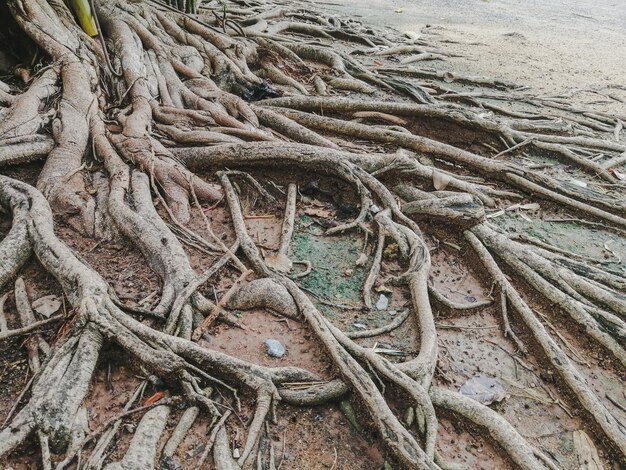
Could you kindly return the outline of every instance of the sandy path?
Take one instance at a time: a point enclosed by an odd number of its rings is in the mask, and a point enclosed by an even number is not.
[[[315,2],[320,6],[344,15],[357,16],[366,23],[397,28],[398,30],[420,32],[426,24],[435,26],[427,36],[438,41],[459,41],[445,44],[447,49],[464,56],[450,59],[448,63],[430,62],[427,66],[510,80],[549,94],[562,92],[578,88],[601,89],[613,85],[626,85],[626,2],[618,0],[440,0],[435,2],[427,0],[343,0],[341,5],[331,2]],[[625,103],[619,103],[622,109],[626,107]]]

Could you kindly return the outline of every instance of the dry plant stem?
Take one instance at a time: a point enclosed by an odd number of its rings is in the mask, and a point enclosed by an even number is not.
[[[546,357],[583,407],[591,416],[604,433],[611,445],[618,449],[622,454],[626,454],[626,435],[620,427],[618,422],[598,399],[586,384],[584,379],[575,368],[556,342],[550,337],[541,323],[515,289],[506,278],[494,260],[480,240],[472,232],[466,231],[465,237],[479,256],[486,269],[494,280],[499,283],[511,305],[519,315],[521,319],[530,331],[534,339],[542,349]]]
[[[13,414],[21,403],[23,398],[29,391],[36,376],[32,376],[26,384],[20,393],[15,402],[13,406],[6,415],[5,419],[0,427],[4,427],[9,421],[12,418]]]
[[[181,310],[187,303],[191,296],[195,294],[198,288],[205,283],[211,278],[232,259],[239,246],[238,239],[231,248],[222,257],[206,270],[192,282],[188,284],[185,288],[177,297],[172,306],[165,331],[172,331],[176,327]]]
[[[226,253],[241,272],[243,272],[246,268],[244,264],[239,260],[235,254],[237,247],[230,248],[223,242],[221,238],[216,235],[212,229],[211,225],[199,201],[195,192],[192,187],[191,193],[195,204],[200,213],[203,220],[205,224],[206,230],[209,235],[218,246]]]
[[[42,468],[45,470],[51,470],[52,466],[48,438],[44,433],[38,432],[38,437],[40,445],[41,452]]]
[[[29,324],[20,328],[11,329],[7,329],[2,309],[2,300],[7,298],[8,294],[5,294],[0,301],[0,341],[10,338],[29,334],[55,322],[62,320],[64,316],[55,316]]]
[[[462,303],[453,301],[449,299],[435,288],[433,285],[429,284],[428,289],[429,293],[435,300],[451,310],[472,310],[484,307],[492,304],[492,300],[484,300],[476,302],[470,303]]]
[[[406,310],[396,315],[396,316],[393,320],[385,326],[373,329],[368,330],[349,332],[344,333],[348,338],[353,339],[361,338],[372,337],[384,334],[392,331],[402,325],[406,319],[410,316],[410,310]]]
[[[555,464],[554,462],[551,458],[538,448],[534,448],[534,453],[537,458],[538,459],[550,470],[559,470],[562,468]]]
[[[246,270],[239,276],[222,297],[203,321],[196,329],[191,336],[192,340],[196,341],[201,337],[202,333],[208,329],[220,314],[224,306],[239,288],[242,283],[252,274],[252,270]]]

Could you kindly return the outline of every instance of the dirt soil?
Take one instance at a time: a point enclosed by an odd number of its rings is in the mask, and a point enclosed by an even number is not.
[[[458,57],[427,63],[427,67],[518,82],[544,94],[570,94],[577,101],[626,113],[623,99],[612,86],[626,83],[626,3],[620,0],[525,1],[503,0],[392,1],[348,0],[341,3],[315,2],[316,6],[374,23],[423,34]],[[564,468],[577,468],[572,432],[583,428],[584,417],[573,411],[567,397],[562,398],[552,374],[542,366],[544,359],[532,351],[522,360],[502,333],[498,304],[473,312],[455,313],[434,304],[441,352],[436,383],[457,390],[469,379],[481,373],[497,379],[506,391],[506,399],[493,405],[528,440],[551,455]],[[342,207],[318,194],[301,196],[291,255],[294,260],[311,262],[312,272],[298,282],[319,301],[320,308],[335,324],[347,331],[384,326],[410,304],[408,292],[383,284],[375,286],[375,292],[389,300],[387,307],[370,311],[361,307],[361,288],[368,268],[356,265],[361,253],[372,250],[358,234],[324,237],[323,230],[341,215]],[[338,404],[309,408],[279,406],[278,422],[270,431],[282,470],[372,470],[384,467],[385,457],[354,402],[360,429],[352,425]],[[329,379],[334,371],[305,325],[273,316],[269,311],[233,312],[244,328],[218,325],[205,334],[200,343],[262,365],[299,365]],[[529,235],[560,248],[603,260],[617,275],[626,275],[626,237],[599,225],[574,223],[571,214],[556,212],[542,205],[538,210],[501,210],[488,213],[493,222],[508,232]],[[125,304],[137,305],[160,284],[128,241],[97,243],[76,237],[60,223],[58,234],[109,281]],[[624,377],[611,372],[610,359],[583,340],[576,327],[559,319],[554,307],[536,302],[526,287],[519,286],[540,316],[561,333],[560,342],[611,412],[626,422],[626,414],[613,401],[626,405]],[[432,281],[438,289],[453,301],[477,302],[491,298],[493,286],[465,259],[469,251],[460,236],[449,234],[428,239],[432,252]],[[512,467],[495,445],[478,431],[448,416],[441,420],[438,446],[442,453],[471,469],[504,469]],[[140,373],[117,365],[124,360],[110,353],[94,384],[88,402],[92,431],[126,403],[140,379]],[[4,420],[15,399],[29,379],[26,355],[19,338],[0,344],[0,420]],[[254,240],[271,252],[279,245],[281,208],[249,200],[245,206],[248,228]],[[389,334],[359,341],[361,345],[384,348],[391,360],[403,360],[416,353],[416,326],[409,321]],[[207,420],[200,420],[175,457],[182,468],[193,468],[207,435]],[[61,290],[53,279],[42,274],[33,261],[24,273],[32,300]],[[253,410],[249,397],[242,397],[244,406],[238,421],[229,421],[229,433],[243,443],[244,427]],[[12,469],[37,468],[35,442],[9,462]],[[380,280],[401,272],[392,246],[385,251]],[[226,271],[205,294],[219,298],[232,284],[237,275]],[[288,351],[282,360],[267,356],[263,342],[269,338],[279,339]],[[111,456],[122,455],[136,419],[129,417]],[[198,272],[213,260],[208,254],[189,248],[190,260]],[[563,171],[554,163],[534,156],[532,164],[545,164],[548,172]],[[214,226],[227,217],[223,206],[210,213]],[[617,468],[605,450],[599,449],[606,468]],[[567,176],[578,183],[587,181],[583,173],[572,172]],[[20,170],[19,179],[34,182],[28,168]],[[158,383],[150,386],[142,400],[161,390]],[[0,237],[8,233],[8,223],[0,224]],[[58,333],[53,327],[44,336],[50,340]],[[5,305],[7,312],[15,312],[11,299]],[[402,417],[406,410],[397,402],[397,412]],[[228,245],[233,234],[222,233]],[[596,96],[596,90],[616,99]]]
[[[346,0],[341,2],[321,1],[325,9],[358,18],[367,23],[420,33],[445,44],[447,50],[460,56],[449,59],[445,64],[434,60],[432,67],[517,82],[548,94],[571,92],[577,89],[597,89],[626,83],[626,67],[626,3],[620,0],[443,0],[435,2],[427,0]],[[616,102],[615,106],[623,110],[623,103]]]

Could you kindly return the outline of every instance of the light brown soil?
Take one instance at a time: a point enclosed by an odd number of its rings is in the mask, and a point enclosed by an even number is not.
[[[446,50],[460,56],[450,58],[445,65],[437,61],[421,65],[512,81],[549,94],[561,93],[578,89],[597,89],[626,83],[626,69],[623,65],[626,61],[626,3],[616,0],[599,2],[592,0],[528,0],[523,2],[514,0],[449,0],[434,2],[426,0],[347,0],[340,2],[324,1],[325,8],[380,26],[393,27],[400,31],[413,31],[446,45]]]
[[[463,56],[428,66],[514,81],[546,93],[561,93],[578,88],[600,90],[610,95],[609,85],[626,83],[626,38],[617,30],[624,26],[625,8],[619,1],[613,10],[597,7],[587,19],[587,2],[575,2],[567,9],[549,9],[560,21],[551,22],[551,16],[534,14],[530,6],[513,8],[513,2],[479,2],[470,8],[463,2],[378,2],[351,0],[327,7],[347,15],[358,11],[365,20],[431,35],[448,51]],[[441,354],[436,382],[457,390],[464,382],[480,372],[498,378],[509,396],[495,407],[532,443],[551,452],[564,468],[576,468],[571,431],[583,428],[584,416],[574,415],[567,397],[555,404],[559,384],[542,366],[543,359],[532,352],[523,359],[517,358],[511,342],[502,335],[499,311],[495,305],[475,312],[452,313],[444,309],[436,310]],[[355,432],[336,404],[303,409],[280,405],[277,424],[271,427],[271,438],[278,457],[284,459],[281,469],[322,469],[362,470],[382,468],[385,458],[363,420],[364,433]],[[299,365],[326,379],[334,376],[323,351],[303,324],[278,318],[265,311],[236,312],[245,330],[219,325],[209,330],[200,343],[261,365]],[[313,272],[301,284],[332,303],[358,305],[363,274],[354,264],[364,242],[350,235],[337,237],[331,243],[321,240],[320,220],[337,217],[332,203],[313,199],[300,208],[294,253],[321,257],[313,262]],[[123,301],[132,305],[159,288],[159,281],[127,241],[97,243],[80,237],[60,223],[58,235],[109,281]],[[492,287],[465,259],[466,248],[460,240],[452,236],[431,241],[434,285],[453,301],[475,302],[490,298]],[[610,411],[626,420],[626,414],[604,398],[607,393],[624,403],[623,379],[611,371],[610,361],[581,340],[575,328],[555,317],[551,306],[539,305],[538,309],[556,326],[571,347],[570,356],[588,364],[580,368]],[[479,432],[449,417],[441,421],[438,445],[443,454],[473,469],[502,469],[511,467],[496,447]],[[118,367],[124,361],[113,353],[104,356],[108,363],[101,365],[87,403],[92,431],[123,406],[137,383],[139,372]],[[18,338],[0,345],[0,419],[4,418],[26,381],[26,356]],[[248,228],[254,240],[269,250],[278,246],[280,212],[261,206],[248,209]],[[391,320],[387,313],[329,307],[324,312],[342,329],[352,330],[356,322],[375,328]],[[412,355],[417,348],[415,327],[410,320],[391,334],[358,341],[367,346],[381,345]],[[183,468],[192,468],[206,438],[207,422],[202,415],[176,457]],[[24,272],[32,299],[60,291],[54,280],[42,274],[34,260]],[[236,275],[226,269],[204,293],[219,298],[232,284]],[[609,233],[577,229],[558,238],[562,248],[582,237],[614,237]],[[268,358],[263,343],[268,338],[279,339],[288,351],[283,359]],[[14,469],[33,468],[35,448],[20,453],[10,462]],[[495,222],[513,229],[530,230],[516,214],[507,214]],[[191,263],[198,272],[212,260],[209,256],[189,248]],[[391,295],[391,309],[400,309],[407,303],[408,293],[396,288]],[[229,432],[242,443],[245,430],[235,418],[228,422]],[[210,214],[219,235],[226,212],[222,205]],[[381,279],[399,269],[392,256],[385,257]],[[528,224],[531,229],[544,230],[541,219],[552,215],[548,208]],[[123,431],[112,456],[121,455],[131,433]],[[251,416],[250,397],[243,396],[244,407],[239,419],[248,423]],[[616,236],[614,250],[626,260],[626,242]],[[324,273],[333,269],[339,277],[334,285],[325,284]],[[202,220],[195,214],[190,227],[202,232]],[[615,109],[625,104],[609,98],[606,105]],[[12,299],[5,306],[15,324]],[[20,179],[34,182],[35,172],[28,177],[20,173]],[[0,237],[7,233],[9,225],[0,225]],[[337,252],[322,251],[331,245],[340,247]],[[585,94],[580,100],[590,102],[595,95]],[[313,248],[305,246],[307,240],[317,240]],[[143,399],[160,389],[152,386]],[[594,248],[602,255],[602,241]],[[406,411],[397,403],[399,416]],[[599,449],[608,466],[607,453]],[[227,244],[233,234],[224,233]],[[425,24],[438,25],[423,31]],[[54,328],[45,337],[54,338]]]

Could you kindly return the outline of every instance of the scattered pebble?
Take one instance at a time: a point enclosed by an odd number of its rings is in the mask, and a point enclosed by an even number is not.
[[[273,339],[267,339],[265,343],[267,354],[272,357],[281,358],[284,356],[286,351],[284,346],[277,340]]]
[[[379,298],[375,305],[375,306],[377,310],[384,310],[388,307],[389,303],[389,299],[383,294],[380,294]]]
[[[368,327],[365,324],[361,323],[353,323],[353,326],[356,328],[364,330]]]
[[[466,381],[460,389],[460,393],[485,405],[501,401],[506,397],[506,392],[504,388],[497,380],[492,377],[482,375],[478,375]]]
[[[127,423],[123,425],[124,429],[129,433],[134,433],[135,429],[135,425],[131,423]]]

